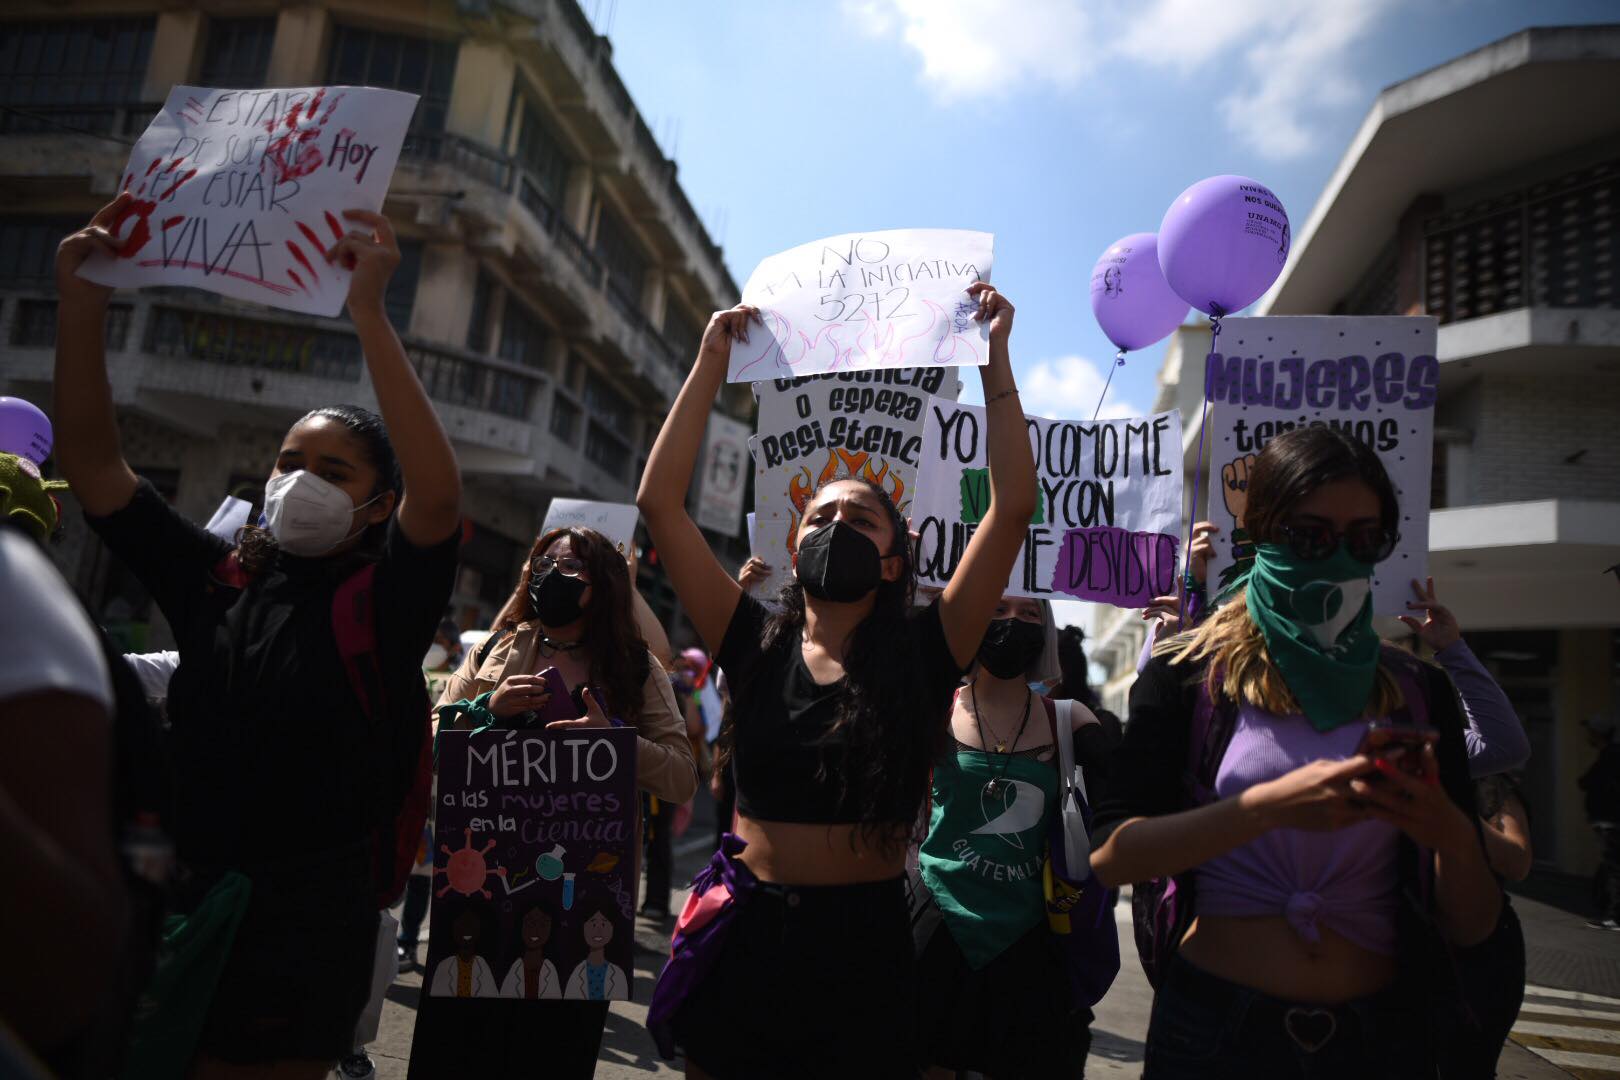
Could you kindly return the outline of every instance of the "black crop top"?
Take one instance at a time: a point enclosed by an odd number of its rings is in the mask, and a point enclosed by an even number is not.
[[[741,597],[716,658],[732,689],[733,767],[738,813],[756,820],[821,824],[855,823],[861,819],[853,805],[860,793],[842,790],[844,748],[840,737],[825,738],[834,726],[844,681],[819,686],[805,665],[798,635],[786,635],[768,652],[761,646],[769,611],[754,598]],[[962,675],[947,644],[936,600],[906,620],[910,638],[905,651],[916,658],[918,685],[924,695],[925,713],[946,724],[952,695]],[[883,807],[883,817],[898,820],[915,813],[918,807]]]

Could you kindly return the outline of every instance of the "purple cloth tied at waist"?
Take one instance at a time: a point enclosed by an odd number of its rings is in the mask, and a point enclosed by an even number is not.
[[[665,1061],[676,1056],[675,1020],[688,995],[710,971],[723,950],[725,938],[740,909],[758,885],[758,878],[736,858],[747,846],[745,841],[729,832],[723,835],[721,845],[709,862],[692,880],[690,895],[680,915],[671,942],[671,954],[657,980],[649,1006],[647,1027]]]

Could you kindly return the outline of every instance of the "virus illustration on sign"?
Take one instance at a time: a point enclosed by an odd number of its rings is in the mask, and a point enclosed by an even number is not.
[[[493,894],[483,887],[489,874],[496,874],[504,879],[508,871],[503,867],[489,867],[485,856],[497,843],[491,838],[480,850],[473,847],[471,837],[472,829],[465,829],[465,842],[462,848],[453,852],[443,843],[439,849],[450,857],[446,867],[435,868],[435,874],[444,873],[448,881],[445,887],[437,891],[436,895],[443,898],[451,889],[468,896],[479,894],[485,899],[491,899]]]
[[[800,467],[800,475],[790,478],[788,494],[795,510],[789,515],[788,552],[793,553],[796,536],[802,516],[817,491],[828,483],[850,479],[865,480],[877,486],[887,494],[903,515],[906,511],[908,490],[903,480],[885,459],[876,459],[868,452],[834,449],[829,451],[827,463],[818,474],[813,475],[808,467]]]

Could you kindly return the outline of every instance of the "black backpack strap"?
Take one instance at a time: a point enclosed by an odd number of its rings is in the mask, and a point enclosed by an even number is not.
[[[513,631],[508,627],[492,633],[481,646],[476,656],[476,662],[474,672],[482,667],[492,653],[497,644]]]

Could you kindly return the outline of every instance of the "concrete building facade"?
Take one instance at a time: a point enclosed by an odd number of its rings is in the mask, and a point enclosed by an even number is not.
[[[1259,314],[1429,314],[1438,318],[1442,383],[1435,418],[1430,570],[1472,645],[1512,698],[1535,749],[1526,777],[1538,863],[1570,873],[1589,873],[1598,857],[1577,781],[1596,756],[1581,725],[1620,710],[1620,569],[1620,455],[1620,25],[1529,29],[1384,90],[1379,96],[1310,215],[1296,228],[1296,242],[1283,275],[1257,307]],[[1179,408],[1184,418],[1189,499],[1196,466],[1208,326],[1186,326],[1171,339],[1160,374],[1157,409]],[[1092,632],[1092,658],[1105,672],[1104,701],[1123,715],[1143,638],[1143,625],[1133,612],[1100,611]],[[1407,632],[1393,620],[1382,628],[1393,637]]]
[[[50,407],[55,318],[52,267],[55,244],[115,193],[131,145],[176,83],[223,87],[371,84],[421,95],[385,206],[400,235],[403,260],[390,289],[388,310],[462,460],[470,523],[453,613],[466,626],[484,625],[510,591],[552,495],[630,502],[647,452],[688,368],[710,312],[736,302],[737,285],[612,63],[611,48],[573,0],[429,0],[409,6],[362,0],[281,4],[242,0],[88,0],[71,6],[23,0],[0,13],[0,391]],[[224,494],[257,497],[288,423],[315,405],[347,401],[375,405],[358,347],[344,320],[295,315],[177,288],[118,294],[108,319],[109,364],[127,457],[187,514],[204,521]],[[136,648],[160,645],[167,632],[139,588],[99,549],[72,511],[57,558],[80,591]],[[745,387],[727,387],[719,407],[745,419],[753,404]],[[658,572],[644,566],[643,585],[667,613],[674,603]],[[712,538],[733,557],[747,552],[730,538]]]

